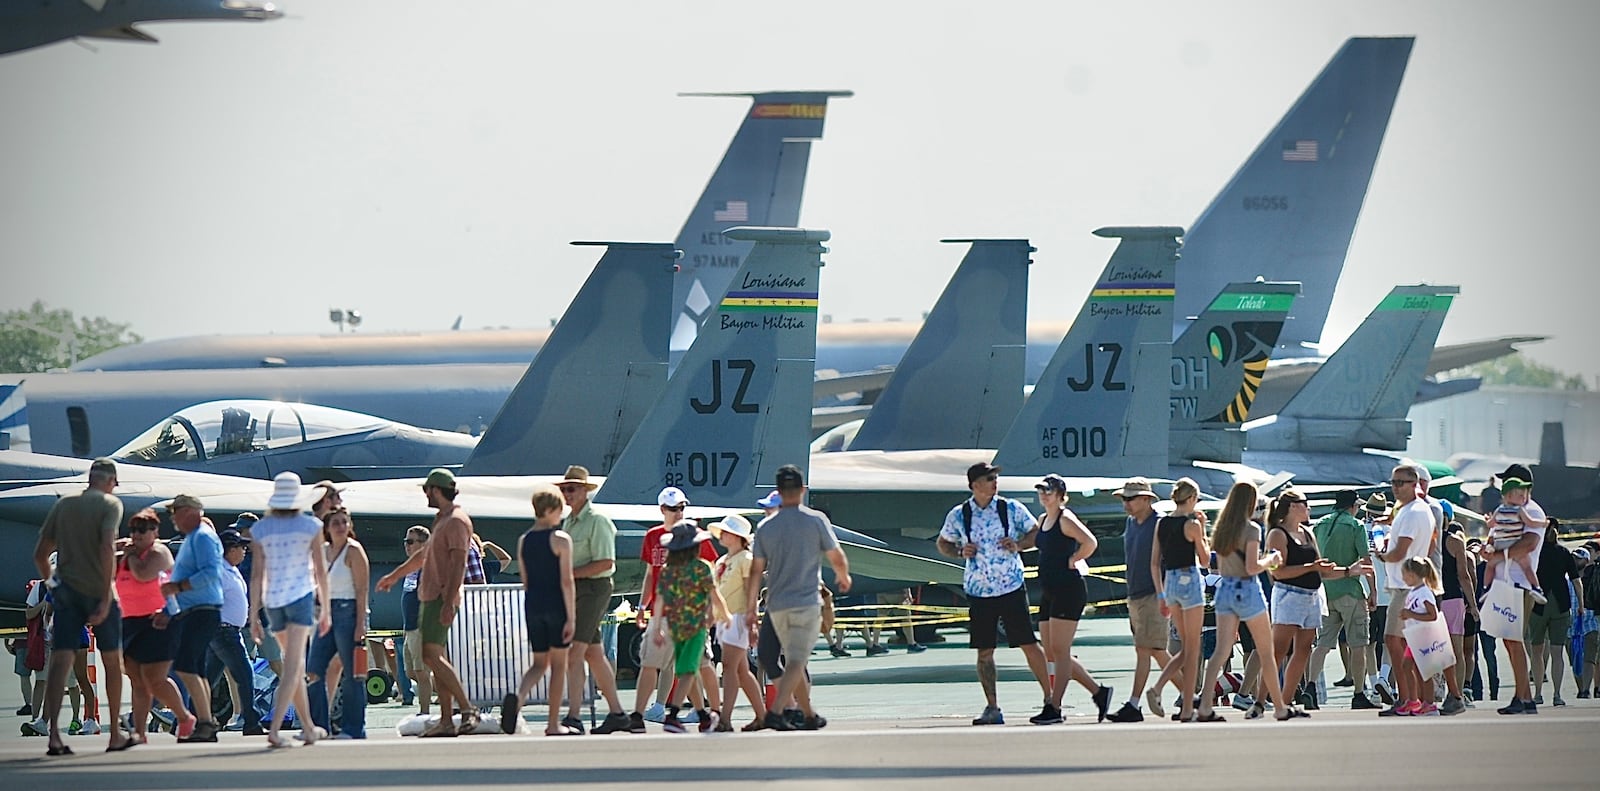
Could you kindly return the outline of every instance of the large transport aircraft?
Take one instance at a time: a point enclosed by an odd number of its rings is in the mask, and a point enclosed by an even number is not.
[[[223,349],[218,357],[203,352],[194,365],[116,365],[114,357],[71,373],[28,376],[20,390],[27,403],[30,446],[13,437],[11,445],[43,453],[91,457],[111,452],[151,425],[194,403],[235,397],[311,403],[369,414],[408,425],[478,434],[492,421],[551,331],[540,330],[535,343],[504,344],[499,331],[447,333],[451,344],[464,343],[455,353],[439,356],[423,334],[350,335],[366,368],[330,375],[328,368],[352,365],[337,341],[317,352],[301,348],[288,352],[235,347],[227,335],[176,341],[176,347],[199,350],[221,339]],[[794,226],[798,221],[811,142],[821,138],[829,99],[853,95],[848,91],[784,91],[717,95],[749,98],[751,107],[671,247],[684,252],[678,263],[684,273],[672,282],[674,303],[659,333],[671,333],[672,348],[682,350],[694,336],[684,325],[683,310],[703,317],[708,295],[721,295],[751,244],[725,237],[720,231],[735,226]],[[142,353],[136,345],[123,353],[136,360]],[[0,424],[16,413],[0,411]]]
[[[69,39],[86,38],[157,43],[156,38],[138,27],[138,23],[181,20],[228,20],[261,21],[279,18],[284,14],[275,3],[256,0],[59,0],[55,2],[27,2],[11,0],[0,4],[0,54],[15,52]]]
[[[637,560],[645,530],[660,522],[654,496],[665,485],[681,486],[693,502],[687,515],[706,521],[737,512],[750,513],[769,488],[775,469],[784,463],[807,464],[810,369],[813,363],[817,279],[826,232],[797,229],[735,228],[728,234],[756,244],[659,398],[616,460],[595,496],[595,507],[618,523],[619,589],[633,590],[643,576]],[[0,493],[0,578],[23,580],[31,578],[31,547],[46,513],[58,497],[82,490],[89,462],[13,451],[0,452],[0,479],[15,487]],[[270,481],[122,464],[117,492],[127,511],[164,504],[181,492],[200,496],[214,522],[224,524],[243,511],[260,511],[272,489]],[[357,533],[380,571],[401,561],[404,528],[432,520],[415,477],[347,483],[343,499],[356,516]],[[484,539],[510,547],[532,521],[528,498],[533,484],[558,480],[561,474],[534,474],[514,468],[497,475],[460,475],[460,499]],[[945,562],[886,550],[874,538],[840,529],[855,572],[863,578],[893,581],[959,581],[959,568]],[[398,624],[398,597],[374,597],[374,625]],[[496,423],[528,433],[537,430],[521,411],[502,414]],[[9,601],[21,592],[0,592]]]

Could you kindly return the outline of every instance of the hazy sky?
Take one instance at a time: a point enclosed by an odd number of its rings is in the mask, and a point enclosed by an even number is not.
[[[359,308],[367,331],[492,326],[545,326],[562,311],[597,258],[595,249],[568,247],[571,239],[671,241],[748,106],[740,99],[676,98],[677,91],[850,88],[859,95],[830,103],[825,139],[814,145],[802,223],[834,232],[822,283],[822,311],[837,320],[915,318],[931,306],[963,251],[936,243],[942,237],[1027,236],[1036,246],[1031,316],[1055,320],[1073,316],[1114,244],[1088,233],[1101,225],[1189,224],[1349,35],[1418,36],[1324,337],[1340,341],[1396,282],[1457,283],[1464,288],[1441,336],[1446,343],[1510,334],[1551,334],[1530,356],[1595,379],[1592,247],[1584,230],[1596,221],[1597,147],[1600,4],[1578,2],[890,3],[835,2],[447,3],[282,0],[291,17],[267,23],[157,23],[146,27],[162,44],[93,41],[97,53],[68,42],[0,58],[0,262],[6,274],[0,309],[36,300],[129,323],[148,338],[210,333],[330,331],[328,307]]]

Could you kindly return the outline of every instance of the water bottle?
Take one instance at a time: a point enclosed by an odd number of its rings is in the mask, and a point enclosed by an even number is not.
[[[1373,522],[1369,526],[1370,542],[1373,550],[1379,552],[1385,551],[1387,542],[1387,535],[1386,526],[1381,523]]]

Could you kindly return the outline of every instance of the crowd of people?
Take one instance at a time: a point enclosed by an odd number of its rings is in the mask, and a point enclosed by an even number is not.
[[[500,731],[519,732],[523,705],[548,675],[546,736],[583,735],[579,707],[590,684],[608,711],[593,733],[643,733],[652,719],[667,732],[728,732],[741,694],[755,716],[737,730],[816,730],[828,723],[814,706],[806,666],[830,609],[820,567],[827,562],[839,594],[851,591],[849,563],[825,514],[805,507],[805,475],[793,465],[779,468],[759,526],[733,514],[702,528],[684,517],[689,497],[673,486],[657,497],[662,521],[644,536],[641,669],[631,710],[624,708],[600,629],[613,600],[617,528],[588,501],[597,486],[580,465],[531,493],[534,521],[511,554],[477,537],[449,470],[433,470],[420,487],[436,519],[405,531],[406,560],[376,581],[339,489],[327,481],[306,488],[292,472],[277,476],[264,518],[247,514],[219,533],[194,496],[179,495],[168,504],[170,520],[183,539],[175,554],[158,538],[161,516],[145,508],[123,523],[114,462],[95,460],[85,492],[58,501],[41,528],[34,558],[41,578],[30,594],[30,613],[48,611],[47,651],[16,650],[31,727],[47,738],[49,755],[71,754],[58,723],[71,676],[90,697],[95,689],[80,671],[92,636],[104,666],[107,751],[143,744],[151,710],[170,722],[179,742],[214,742],[223,729],[264,736],[270,748],[365,737],[368,591],[400,590],[404,633],[398,653],[424,716],[437,695],[438,718],[420,734],[431,739],[473,732],[483,719],[448,654],[449,635],[469,585],[514,562],[523,587],[523,623],[533,662],[500,702]],[[1021,652],[1043,698],[1034,725],[1060,724],[1069,681],[1085,688],[1101,721],[1134,722],[1165,714],[1160,691],[1169,683],[1178,694],[1173,721],[1217,723],[1224,691],[1248,719],[1310,717],[1327,695],[1318,685],[1329,654],[1339,650],[1353,707],[1386,717],[1454,715],[1500,695],[1496,639],[1510,660],[1513,691],[1501,714],[1537,714],[1547,677],[1560,707],[1565,650],[1583,649],[1577,697],[1597,696],[1594,543],[1569,552],[1531,494],[1532,472],[1515,464],[1497,477],[1501,501],[1486,539],[1468,537],[1447,503],[1428,495],[1429,470],[1406,462],[1393,468],[1390,498],[1339,491],[1332,512],[1313,523],[1306,497],[1290,488],[1269,499],[1248,483],[1234,484],[1212,525],[1194,480],[1179,479],[1164,514],[1148,480],[1134,477],[1116,492],[1125,507],[1126,604],[1135,660],[1132,686],[1123,705],[1073,654],[1073,639],[1089,602],[1086,579],[1098,539],[1069,508],[1067,479],[1047,474],[1035,486],[1042,514],[998,493],[1000,468],[981,462],[966,470],[971,497],[950,509],[937,536],[938,551],[962,564],[970,640],[985,704],[972,725],[1003,725],[995,653],[1001,637]],[[235,717],[226,727],[214,719],[208,665],[223,668]],[[267,715],[259,718],[252,656],[270,665],[278,680]],[[1022,553],[1037,548],[1038,635],[1033,627]],[[1242,643],[1244,673],[1232,674],[1234,641]],[[769,700],[749,658],[777,688]],[[339,719],[331,721],[332,679],[338,679]],[[128,720],[121,717],[124,675],[130,695]],[[712,634],[721,653],[721,680],[712,661]],[[280,732],[297,719],[294,738]]]

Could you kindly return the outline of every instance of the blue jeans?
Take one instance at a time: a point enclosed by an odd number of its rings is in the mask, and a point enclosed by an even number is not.
[[[259,722],[262,717],[258,715],[253,717],[246,713],[254,708],[255,698],[253,683],[254,675],[247,657],[241,627],[221,624],[208,646],[207,671],[208,678],[212,666],[219,662],[238,687],[243,710],[234,714],[248,722]]]
[[[330,731],[326,671],[336,651],[344,666],[340,689],[342,708],[341,732],[353,738],[364,739],[366,698],[364,673],[358,678],[351,677],[357,670],[354,665],[354,652],[357,646],[354,637],[358,617],[364,618],[364,613],[358,616],[354,599],[333,599],[331,603],[331,627],[327,634],[314,636],[307,661],[307,673],[319,677],[307,687],[312,722]]]

